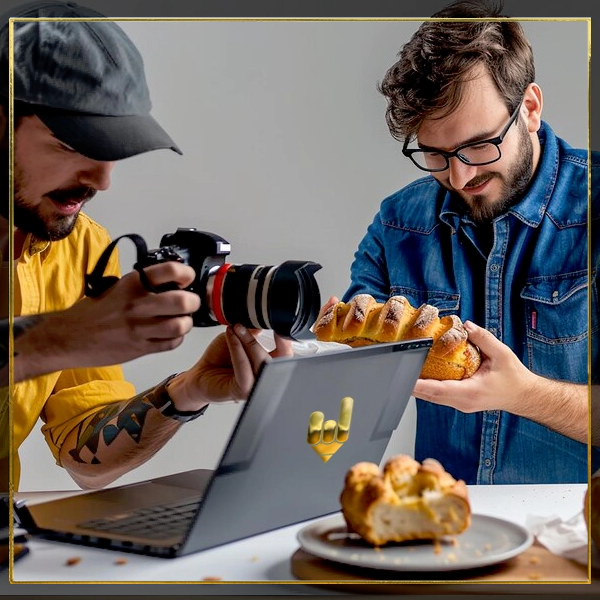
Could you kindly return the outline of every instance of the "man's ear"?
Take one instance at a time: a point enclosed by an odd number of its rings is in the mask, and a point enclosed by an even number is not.
[[[538,131],[541,125],[541,118],[543,106],[543,97],[541,88],[535,83],[530,83],[526,89],[523,102],[524,107],[527,114],[525,120],[529,132],[533,133]]]

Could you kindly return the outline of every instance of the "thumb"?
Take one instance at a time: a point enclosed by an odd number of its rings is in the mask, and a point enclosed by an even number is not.
[[[489,331],[477,325],[471,321],[467,320],[464,324],[464,326],[467,331],[469,341],[478,346],[481,351],[487,354],[501,342]]]

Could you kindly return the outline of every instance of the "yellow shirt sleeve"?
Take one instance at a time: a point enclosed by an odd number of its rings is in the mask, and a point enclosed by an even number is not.
[[[41,416],[45,423],[42,431],[57,463],[60,464],[59,454],[63,443],[68,434],[88,417],[97,412],[102,407],[131,398],[135,395],[135,387],[124,379],[120,365],[111,367],[82,369],[63,371],[58,379],[53,393],[46,402]]]
[[[69,432],[89,416],[107,405],[128,399],[135,395],[135,387],[124,379],[122,368],[117,366],[75,369],[52,373],[13,385],[13,486],[17,490],[20,472],[18,449],[40,417],[44,422],[42,432],[58,465],[61,447]],[[15,314],[34,314],[63,310],[71,306],[84,296],[85,275],[93,269],[101,254],[111,241],[107,231],[81,212],[74,231],[63,240],[52,242],[37,242],[27,237],[27,246],[17,265],[17,281],[14,292]],[[118,253],[114,250],[104,274],[120,276]]]

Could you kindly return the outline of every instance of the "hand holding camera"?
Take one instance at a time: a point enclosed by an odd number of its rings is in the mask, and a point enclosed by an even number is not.
[[[320,293],[314,274],[322,265],[308,261],[288,261],[276,266],[225,263],[225,259],[230,251],[230,244],[218,235],[187,228],[179,228],[175,233],[163,235],[159,248],[148,251],[144,239],[134,233],[116,239],[105,250],[93,271],[86,278],[86,292],[87,296],[108,298],[115,283],[123,284],[123,279],[136,278],[151,293],[139,301],[144,303],[153,298],[166,306],[165,301],[182,302],[181,291],[192,292],[196,301],[187,313],[193,326],[229,325],[226,331],[215,338],[196,364],[173,379],[169,385],[169,393],[179,410],[195,411],[207,402],[245,399],[250,392],[260,365],[271,357],[292,355],[291,340],[312,337],[310,329],[320,310]],[[137,261],[134,266],[140,277],[131,273],[121,279],[103,276],[105,267],[116,244],[123,237],[131,239],[137,247]],[[268,354],[247,329],[272,329],[275,334],[276,349]],[[186,269],[194,274],[185,282],[180,278]],[[176,322],[183,327],[182,317],[172,318],[164,320]],[[168,279],[165,269],[172,269],[173,279]],[[186,313],[170,311],[173,315]]]
[[[249,264],[229,264],[224,261],[230,250],[230,244],[219,235],[190,228],[178,228],[175,233],[163,235],[159,249],[148,251],[144,240],[136,234],[125,235],[115,239],[104,252],[93,271],[86,278],[87,287],[86,294],[93,297],[102,294],[116,282],[116,278],[103,277],[103,273],[109,258],[117,242],[124,237],[130,238],[136,245],[138,253],[134,268],[139,272],[142,283],[150,292],[162,292],[179,287],[176,283],[156,286],[148,280],[146,268],[153,265],[176,262],[191,266],[195,272],[195,279],[185,289],[199,295],[200,307],[192,313],[193,325],[200,327],[241,323],[248,328],[261,329],[272,329],[276,334],[289,339],[300,339],[312,337],[310,328],[318,316],[320,305],[320,292],[313,274],[322,267],[319,263],[308,261],[288,261],[276,266]]]

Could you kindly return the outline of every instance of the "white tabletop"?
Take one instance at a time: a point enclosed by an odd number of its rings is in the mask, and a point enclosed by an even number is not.
[[[101,550],[63,543],[33,540],[28,543],[31,552],[13,565],[12,582],[182,582],[197,583],[212,579],[222,583],[233,582],[239,585],[194,585],[194,593],[218,594],[223,593],[243,594],[244,582],[272,582],[267,586],[260,586],[262,594],[310,594],[311,586],[297,580],[292,575],[290,558],[300,548],[295,536],[298,531],[312,521],[301,523],[181,558],[171,559],[152,558],[123,552]],[[528,516],[571,518],[582,510],[586,484],[550,485],[469,486],[469,493],[473,512],[508,519],[525,526]],[[180,586],[181,593],[190,592],[190,587]],[[333,589],[317,593],[336,594]],[[24,592],[32,586],[16,587]],[[56,588],[43,586],[51,592]]]

